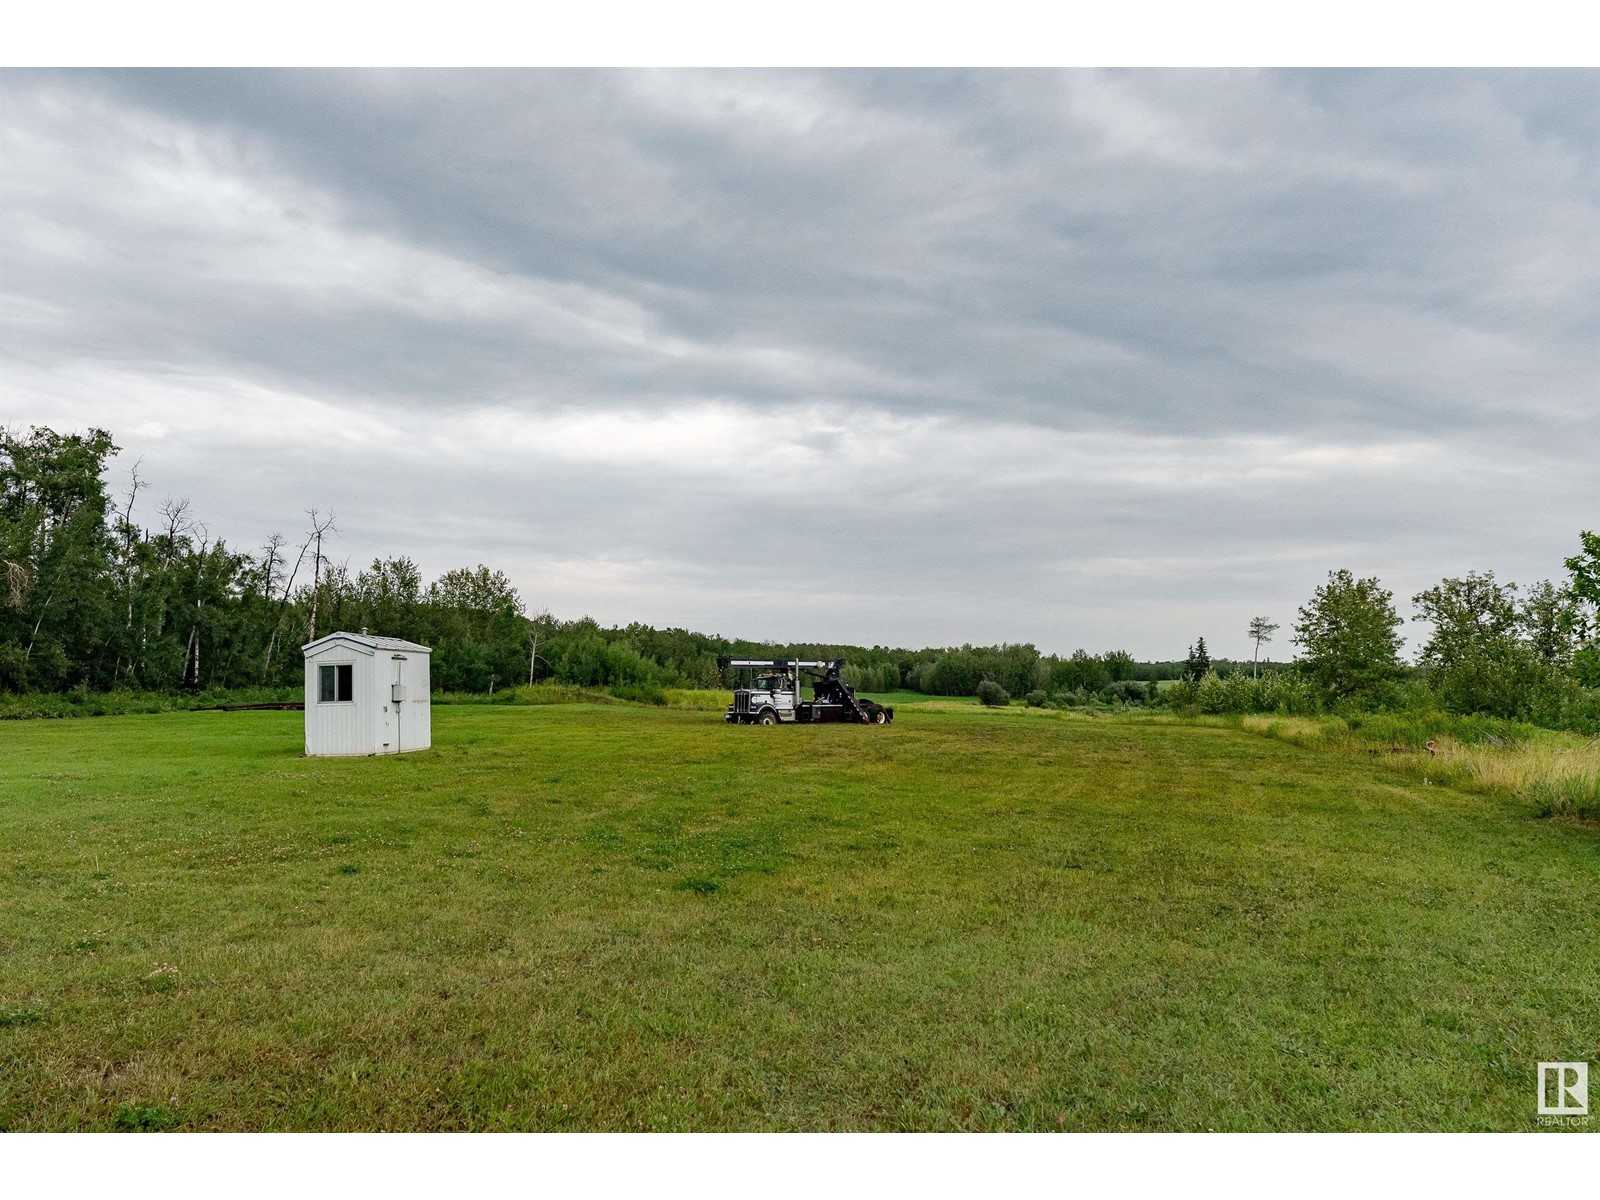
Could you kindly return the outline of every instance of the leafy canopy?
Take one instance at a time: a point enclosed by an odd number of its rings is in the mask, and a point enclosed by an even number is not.
[[[1399,674],[1398,654],[1403,641],[1397,631],[1401,623],[1392,603],[1392,592],[1382,587],[1376,578],[1356,579],[1348,568],[1330,572],[1327,582],[1316,590],[1306,606],[1300,607],[1292,641],[1301,648],[1301,668],[1327,696],[1335,700],[1376,698]]]

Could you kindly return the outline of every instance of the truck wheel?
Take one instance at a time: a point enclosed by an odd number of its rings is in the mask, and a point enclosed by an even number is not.
[[[876,711],[872,714],[872,722],[881,725],[887,723],[887,717],[886,712],[880,709]]]
[[[775,713],[770,709],[762,712],[758,719],[758,723],[762,725],[769,726],[777,724],[777,718]]]

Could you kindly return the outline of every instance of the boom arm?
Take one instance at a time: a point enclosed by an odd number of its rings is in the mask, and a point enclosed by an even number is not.
[[[719,655],[717,662],[720,671],[731,667],[772,668],[806,668],[837,669],[844,665],[845,660],[841,659],[826,660],[770,659],[738,658]]]

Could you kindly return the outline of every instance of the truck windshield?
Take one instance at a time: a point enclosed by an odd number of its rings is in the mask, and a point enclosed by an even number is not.
[[[771,691],[784,690],[784,682],[781,677],[772,675],[758,677],[755,685],[757,689]]]

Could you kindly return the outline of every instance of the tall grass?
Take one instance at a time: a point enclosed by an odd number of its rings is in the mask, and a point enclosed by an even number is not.
[[[1348,717],[1289,717],[1245,716],[1240,723],[1244,728],[1302,746],[1382,756],[1387,765],[1408,774],[1478,792],[1510,795],[1530,804],[1538,815],[1600,820],[1600,738],[1554,733],[1526,725],[1480,717],[1458,717],[1437,713],[1400,713]]]
[[[1566,745],[1543,739],[1506,749],[1461,745],[1447,741],[1436,747],[1436,755],[1456,770],[1464,772],[1474,787],[1482,790],[1508,792],[1530,802],[1539,816],[1561,816],[1600,821],[1600,739],[1591,738],[1581,743]]]
[[[692,689],[666,688],[665,693],[665,702],[669,707],[705,711],[723,711],[731,704],[733,699],[731,690],[711,689]]]

